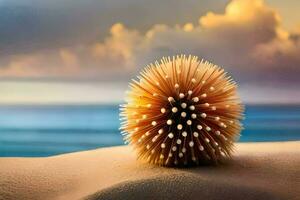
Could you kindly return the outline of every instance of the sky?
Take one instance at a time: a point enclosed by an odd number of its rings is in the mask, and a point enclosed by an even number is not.
[[[196,55],[222,67],[230,73],[240,86],[239,91],[243,101],[247,103],[300,103],[300,12],[296,9],[300,8],[300,1],[294,0],[281,1],[277,0],[214,0],[188,0],[184,1],[168,0],[103,0],[99,1],[89,0],[0,0],[0,104],[53,104],[116,103],[121,102],[129,81],[146,65],[165,56],[170,56],[182,53]]]

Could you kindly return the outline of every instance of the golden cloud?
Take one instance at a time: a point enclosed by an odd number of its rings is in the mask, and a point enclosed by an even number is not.
[[[92,46],[92,53],[93,57],[101,63],[104,63],[106,67],[112,67],[119,66],[127,68],[133,67],[135,62],[134,50],[138,48],[139,44],[141,43],[142,37],[138,31],[134,30],[130,30],[125,27],[122,23],[117,23],[112,26],[110,30],[111,36],[105,39],[105,41],[97,43]]]
[[[65,48],[53,52],[46,56],[40,54],[23,56],[17,59],[13,58],[6,66],[0,69],[2,76],[27,76],[39,74],[39,75],[66,76],[86,76],[98,74],[100,75],[105,71],[112,71],[115,69],[122,69],[128,72],[137,70],[137,68],[142,67],[149,62],[164,56],[183,53],[198,55],[225,67],[235,74],[243,78],[252,77],[277,79],[282,77],[282,74],[292,77],[295,71],[299,72],[300,60],[299,56],[300,48],[300,36],[299,32],[290,33],[282,28],[280,16],[274,9],[269,7],[261,0],[233,0],[226,6],[224,14],[217,14],[210,12],[199,18],[199,24],[194,24],[187,22],[184,26],[177,25],[174,27],[162,24],[157,24],[143,34],[137,30],[130,29],[119,23],[113,25],[110,30],[110,35],[103,40],[89,45],[83,45],[79,47]],[[28,68],[25,73],[23,68]],[[47,67],[41,67],[43,65]]]
[[[67,66],[74,67],[79,65],[77,56],[72,52],[70,50],[64,49],[60,49],[59,54],[62,60],[62,61],[66,67]]]

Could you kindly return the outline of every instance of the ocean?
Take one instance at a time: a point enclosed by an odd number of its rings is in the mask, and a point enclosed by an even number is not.
[[[84,105],[80,106],[76,105],[49,105],[45,106],[0,106],[0,156],[22,156],[26,157],[47,156],[70,152],[86,150],[102,147],[114,146],[123,144],[122,138],[119,131],[119,109],[118,105]],[[244,126],[239,142],[287,141],[300,140],[300,105],[247,105],[243,122]]]

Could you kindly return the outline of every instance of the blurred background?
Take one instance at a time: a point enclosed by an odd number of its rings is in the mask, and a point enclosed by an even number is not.
[[[193,54],[224,67],[239,84],[239,93],[246,106],[244,126],[240,142],[284,141],[300,139],[300,1],[294,0],[283,1],[279,0],[188,0],[184,1],[168,0],[47,0],[0,0],[0,156],[44,156],[123,144],[122,138],[119,132],[119,114],[118,105],[122,102],[129,82],[146,65],[165,56],[172,56],[178,54]]]

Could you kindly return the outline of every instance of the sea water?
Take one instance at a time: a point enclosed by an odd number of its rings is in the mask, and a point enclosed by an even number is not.
[[[119,129],[120,124],[119,117],[119,109],[118,105],[63,105],[31,106],[26,106],[0,106],[0,156],[24,156],[29,157],[54,155],[69,152],[87,150],[102,147],[114,146],[124,144]],[[241,142],[287,141],[296,140],[300,140],[300,105],[248,105],[245,112],[244,129],[239,140]]]

